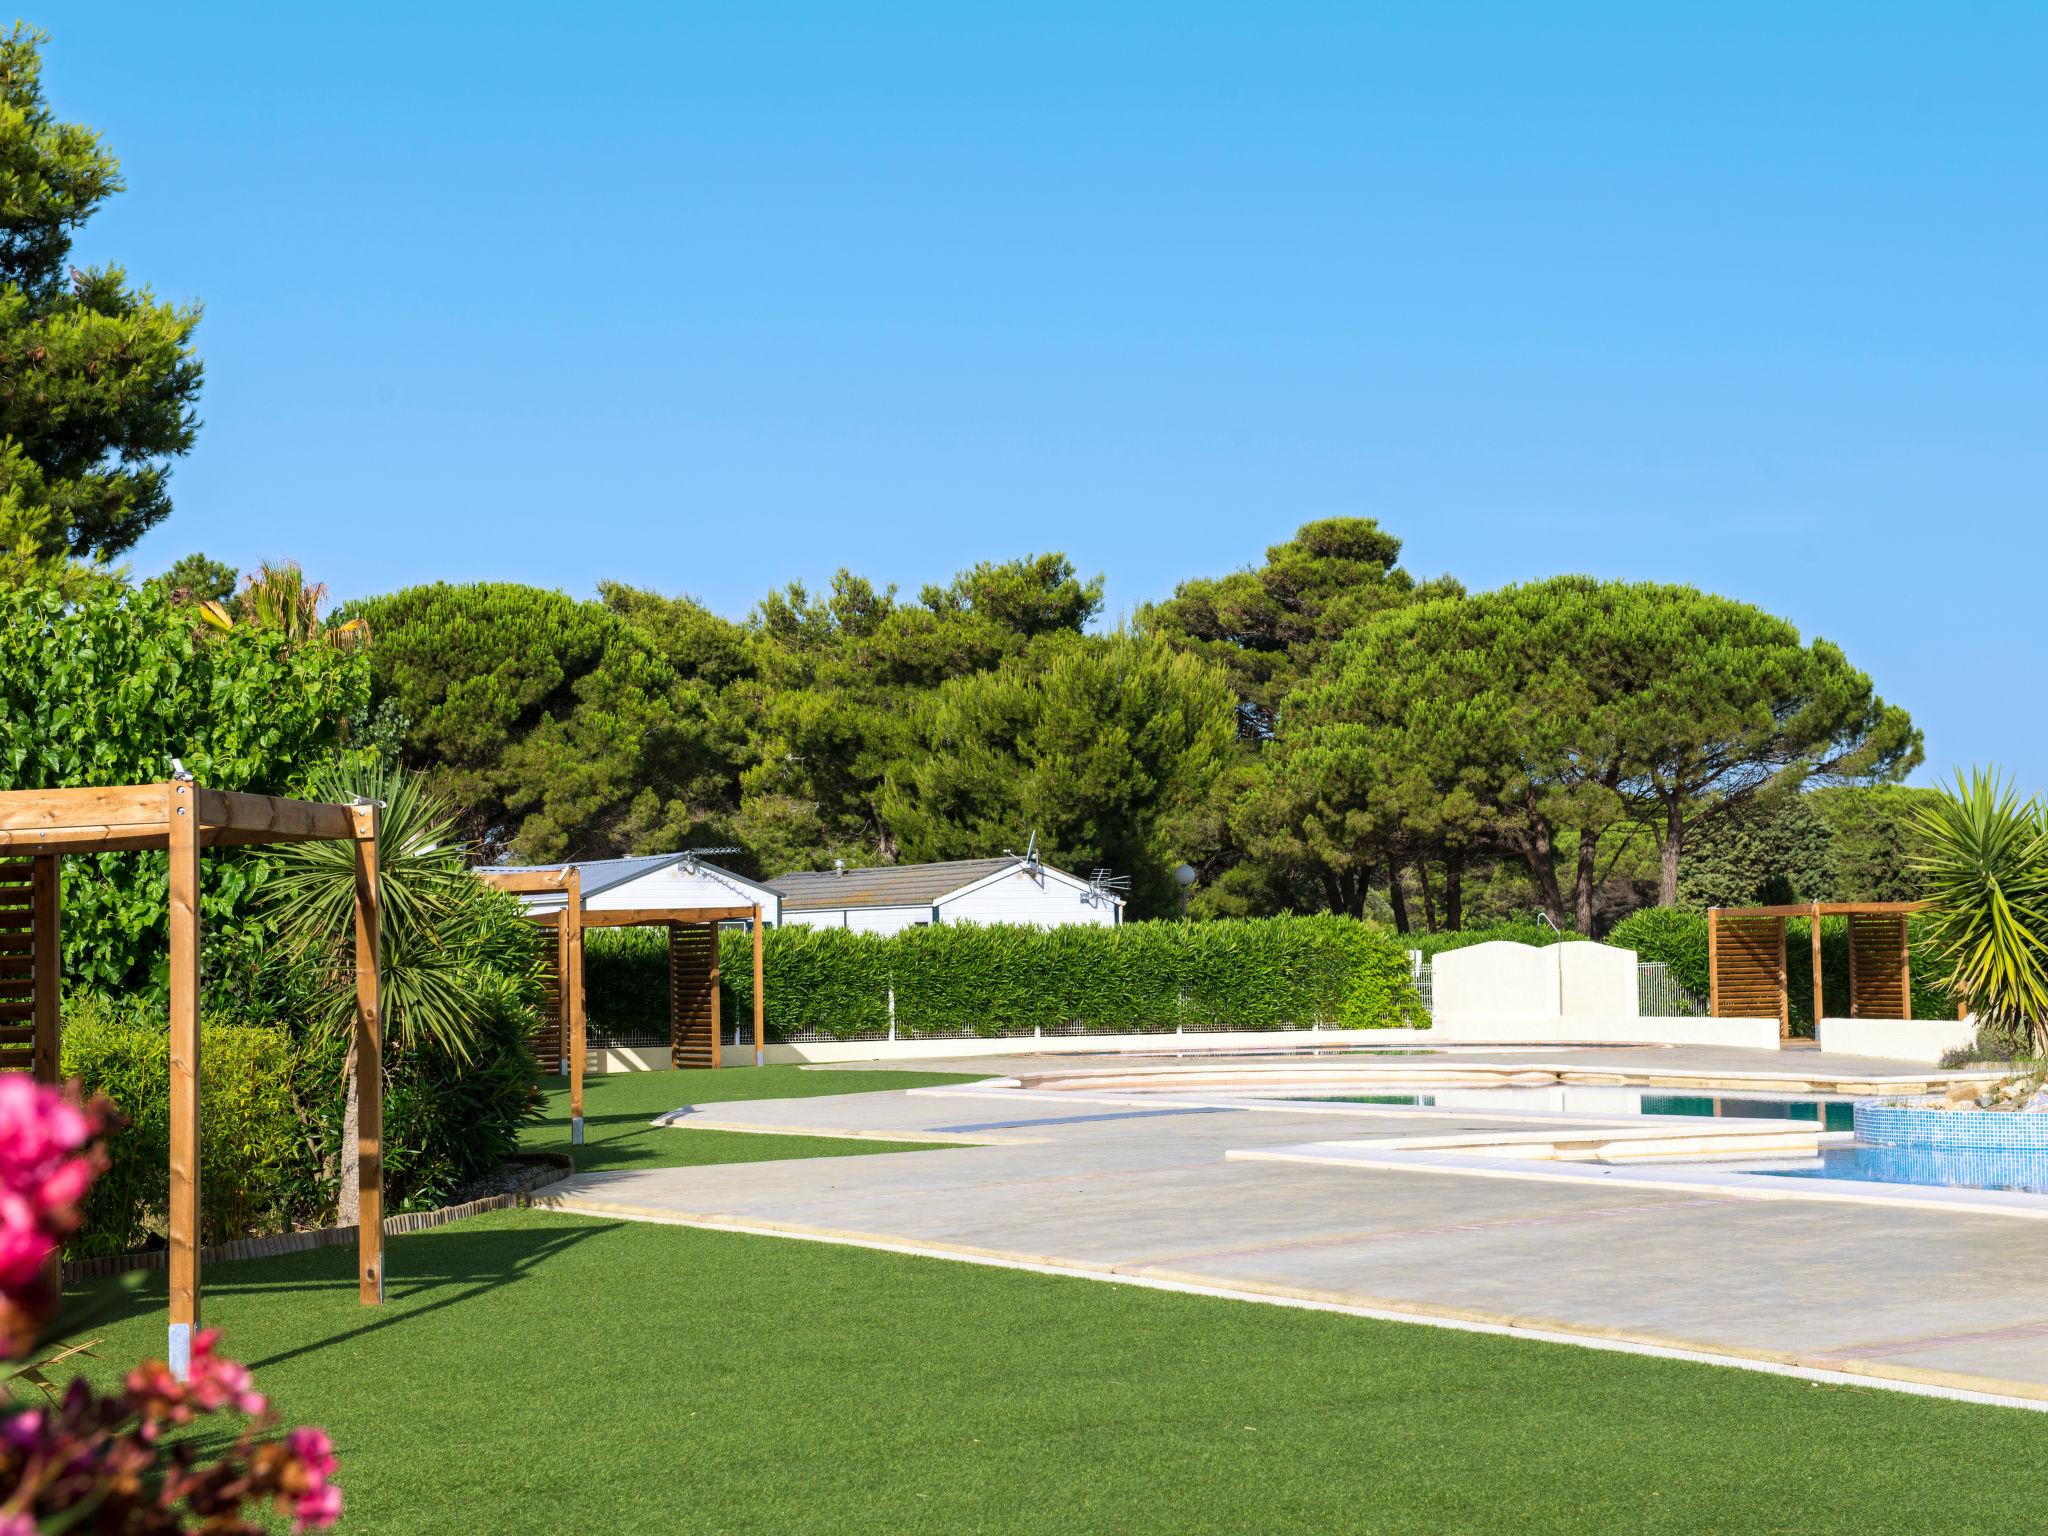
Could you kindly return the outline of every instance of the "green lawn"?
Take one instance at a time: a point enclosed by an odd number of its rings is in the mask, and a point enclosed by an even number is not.
[[[347,1248],[212,1268],[206,1312],[292,1417],[327,1424],[339,1442],[351,1531],[379,1533],[954,1532],[2005,1532],[2048,1524],[2048,1496],[2029,1473],[2048,1423],[2036,1415],[1633,1357],[772,1238],[510,1211],[391,1241],[387,1307],[359,1310]],[[875,1144],[643,1129],[647,1114],[695,1099],[891,1087],[879,1074],[771,1071],[603,1079],[592,1085],[586,1166],[875,1152]],[[96,1285],[71,1301],[73,1336],[105,1335],[108,1367],[162,1347],[161,1276]]]
[[[580,1171],[734,1162],[899,1150],[899,1144],[856,1138],[844,1139],[658,1128],[649,1124],[653,1117],[686,1104],[764,1098],[796,1098],[838,1093],[899,1090],[979,1079],[957,1074],[898,1071],[815,1071],[794,1066],[606,1075],[585,1078],[586,1145],[572,1150],[568,1132],[568,1096],[565,1088],[549,1088],[549,1119],[528,1132],[524,1145],[533,1150],[573,1152]]]

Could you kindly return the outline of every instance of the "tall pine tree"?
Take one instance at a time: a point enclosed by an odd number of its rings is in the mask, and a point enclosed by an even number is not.
[[[117,265],[84,270],[70,261],[73,235],[122,184],[118,160],[88,126],[56,121],[41,90],[43,34],[18,24],[0,40],[0,579],[17,582],[61,570],[68,561],[117,557],[170,512],[166,461],[190,450],[202,369],[190,343],[200,309],[158,302],[147,288],[133,287]]]

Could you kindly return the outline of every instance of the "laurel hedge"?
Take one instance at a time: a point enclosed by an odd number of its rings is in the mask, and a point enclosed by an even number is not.
[[[1265,919],[1134,923],[1114,928],[947,925],[915,928],[889,936],[797,927],[770,929],[763,938],[767,1033],[771,1039],[821,1035],[840,1040],[887,1035],[892,991],[897,1037],[1050,1033],[1141,1033],[1220,1028],[1259,1030],[1321,1025],[1365,1028],[1425,1023],[1402,947],[1386,929],[1346,918],[1283,916]],[[590,1021],[600,1030],[666,1031],[666,942],[658,931],[593,930],[587,937],[586,983]],[[752,989],[750,937],[731,929],[720,936],[724,1029],[751,1031]]]

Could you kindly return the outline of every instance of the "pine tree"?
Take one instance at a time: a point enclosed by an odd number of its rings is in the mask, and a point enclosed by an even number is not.
[[[106,560],[127,550],[170,511],[166,461],[190,450],[203,368],[190,345],[200,308],[161,303],[114,265],[84,270],[70,262],[73,235],[122,184],[118,161],[94,129],[54,119],[41,88],[41,50],[47,35],[18,24],[0,40],[0,580],[18,581],[62,571],[70,560]]]

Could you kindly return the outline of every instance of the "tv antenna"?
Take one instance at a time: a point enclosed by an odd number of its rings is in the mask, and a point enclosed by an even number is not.
[[[1100,905],[1105,900],[1119,898],[1131,889],[1132,879],[1127,875],[1115,875],[1109,868],[1098,868],[1092,871],[1086,898],[1090,905]]]

